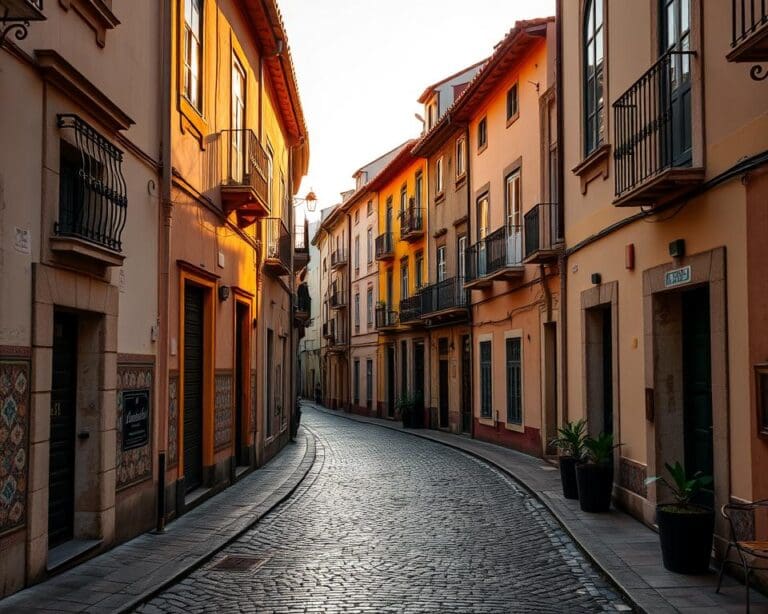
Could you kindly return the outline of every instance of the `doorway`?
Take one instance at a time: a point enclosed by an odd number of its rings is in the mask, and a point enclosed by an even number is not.
[[[250,351],[249,347],[250,313],[249,305],[242,301],[236,301],[235,359],[235,457],[237,466],[245,466],[249,464],[246,420],[249,396],[248,384],[250,367],[249,362]]]
[[[586,337],[587,397],[586,402],[589,434],[594,437],[602,432],[610,434],[614,434],[614,387],[613,366],[614,360],[612,303],[607,303],[588,309],[585,313]]]
[[[471,344],[469,335],[463,335],[461,338],[461,432],[467,434],[471,434],[472,422],[472,411],[471,398],[472,393],[471,384]]]
[[[205,291],[202,287],[187,283],[185,287],[184,320],[184,349],[183,392],[184,420],[183,428],[184,478],[185,489],[187,493],[202,485],[203,451],[203,412],[204,316]]]
[[[388,345],[386,349],[387,357],[387,415],[390,419],[394,417],[395,403],[395,347],[392,345]]]
[[[416,341],[414,344],[414,396],[415,409],[417,417],[417,424],[423,424],[425,401],[425,346],[423,341]]]
[[[543,423],[545,428],[545,453],[549,455],[557,454],[550,442],[557,436],[557,417],[558,395],[557,385],[558,379],[557,350],[557,323],[545,323],[544,328],[544,371],[543,375],[544,385]]]
[[[77,380],[78,353],[77,349],[78,321],[76,314],[56,311],[54,315],[54,332],[52,366],[52,384],[50,418],[48,524],[48,545],[50,549],[72,539],[74,534],[75,460]]]

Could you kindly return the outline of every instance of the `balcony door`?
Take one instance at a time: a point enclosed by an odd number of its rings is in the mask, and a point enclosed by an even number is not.
[[[246,78],[244,69],[238,59],[233,55],[232,80],[232,93],[232,134],[231,145],[232,165],[231,169],[232,179],[235,183],[242,183],[246,173],[245,168],[245,116],[246,102],[245,98],[246,88]]]
[[[660,0],[660,54],[670,53],[668,69],[662,84],[664,89],[665,103],[669,113],[667,137],[662,144],[663,160],[667,166],[681,167],[690,165],[692,160],[691,77],[691,59],[690,52],[691,30],[691,0]]]
[[[519,264],[522,260],[522,212],[520,172],[516,171],[506,177],[505,199],[506,247],[507,265]]]
[[[489,232],[489,197],[487,193],[477,200],[477,226],[478,230],[477,271],[477,276],[485,276],[487,268],[486,265],[487,260],[485,240]]]
[[[389,197],[386,202],[386,221],[385,223],[386,233],[392,233],[393,227],[393,206],[392,197]]]

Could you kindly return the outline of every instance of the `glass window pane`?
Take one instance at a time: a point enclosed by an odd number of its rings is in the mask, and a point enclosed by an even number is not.
[[[690,0],[681,0],[681,31],[684,32],[688,31],[690,28]]]
[[[604,50],[603,47],[603,31],[601,28],[597,33],[595,39],[595,63],[599,65],[602,63]]]
[[[585,12],[586,20],[586,38],[591,39],[594,33],[595,23],[595,0],[594,0],[588,4]]]
[[[677,42],[676,27],[675,4],[674,2],[667,5],[666,18],[666,30],[667,36],[666,45],[668,49],[674,46]]]
[[[603,23],[603,0],[594,0],[595,16],[595,31],[601,28]]]

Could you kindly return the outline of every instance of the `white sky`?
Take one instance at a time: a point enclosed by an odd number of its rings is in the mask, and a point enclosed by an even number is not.
[[[297,196],[303,197],[311,186],[318,196],[318,211],[339,201],[341,192],[353,187],[352,175],[357,169],[408,139],[419,136],[421,124],[413,115],[424,111],[416,101],[426,87],[488,56],[517,20],[554,15],[554,0],[279,0],[296,69],[299,88],[310,137],[310,167]]]

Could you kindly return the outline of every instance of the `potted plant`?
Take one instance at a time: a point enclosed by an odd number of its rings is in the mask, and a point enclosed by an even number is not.
[[[410,428],[414,427],[415,418],[414,403],[412,399],[408,395],[404,393],[398,400],[396,403],[396,409],[400,416],[404,428]]]
[[[710,563],[714,526],[714,511],[710,508],[693,502],[701,492],[703,488],[712,484],[713,477],[697,471],[690,479],[679,461],[673,466],[665,462],[665,467],[672,481],[660,476],[649,477],[645,480],[646,486],[659,481],[668,488],[674,499],[672,502],[658,504],[656,508],[656,518],[659,531],[664,567],[670,571],[685,574],[702,574],[707,572]]]
[[[609,510],[611,500],[613,481],[613,474],[612,451],[620,444],[614,444],[612,434],[606,433],[601,433],[595,438],[587,437],[584,441],[584,454],[581,462],[576,465],[576,474],[578,489],[578,496],[581,510],[587,512],[605,512]]]
[[[568,422],[563,427],[558,429],[558,436],[551,441],[551,445],[557,448],[560,453],[558,457],[563,494],[566,499],[578,499],[578,491],[576,479],[576,465],[583,453],[586,423],[584,419],[573,422]]]

